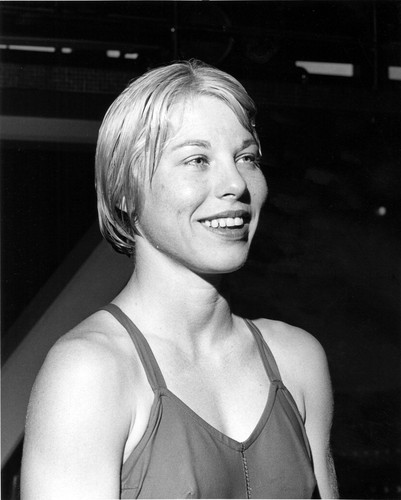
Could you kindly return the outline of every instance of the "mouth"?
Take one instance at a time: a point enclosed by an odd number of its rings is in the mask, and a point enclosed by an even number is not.
[[[234,229],[239,227],[243,227],[245,223],[245,219],[242,217],[223,217],[219,218],[207,219],[201,222],[208,227],[217,228],[225,228],[229,229],[233,228]]]
[[[214,232],[220,235],[222,235],[231,239],[243,239],[247,236],[249,223],[251,218],[249,213],[242,211],[240,212],[221,213],[199,221],[205,228]]]

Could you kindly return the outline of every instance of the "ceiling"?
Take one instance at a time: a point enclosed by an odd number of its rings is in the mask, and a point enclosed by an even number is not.
[[[239,77],[277,79],[281,81],[296,81],[309,78],[320,83],[322,77],[309,75],[301,68],[295,65],[295,61],[314,61],[352,64],[354,69],[353,78],[331,77],[331,81],[341,85],[355,85],[375,88],[388,84],[388,66],[401,66],[401,3],[393,1],[305,1],[167,2],[150,1],[146,2],[11,2],[1,2],[1,42],[4,48],[17,45],[54,47],[55,53],[2,50],[2,57],[5,62],[37,62],[64,65],[89,65],[111,68],[135,68],[139,71],[174,59],[196,57],[227,70]],[[109,50],[114,50],[114,56],[107,55]]]

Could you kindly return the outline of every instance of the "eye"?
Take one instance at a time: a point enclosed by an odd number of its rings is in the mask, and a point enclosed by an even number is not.
[[[251,153],[247,153],[236,159],[237,163],[241,163],[245,165],[255,166],[258,167],[261,158],[258,156]]]
[[[208,159],[202,156],[197,156],[190,159],[184,162],[186,163],[184,164],[200,168],[208,165]]]

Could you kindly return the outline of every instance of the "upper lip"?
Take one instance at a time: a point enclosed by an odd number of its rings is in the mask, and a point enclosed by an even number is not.
[[[211,220],[223,218],[237,218],[237,217],[245,219],[246,221],[250,220],[251,216],[249,211],[243,210],[228,210],[226,211],[221,212],[205,217],[204,217],[199,221]]]

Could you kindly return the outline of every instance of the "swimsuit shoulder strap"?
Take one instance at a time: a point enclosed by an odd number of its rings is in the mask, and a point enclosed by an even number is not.
[[[260,331],[256,325],[252,321],[248,319],[243,319],[252,333],[257,343],[261,357],[265,367],[268,376],[271,382],[275,381],[277,382],[281,382],[281,376],[277,364],[273,355],[268,345],[265,341]]]
[[[142,333],[133,322],[117,305],[111,303],[101,308],[108,312],[126,329],[132,340],[135,346],[145,371],[148,380],[151,386],[154,391],[160,388],[166,388],[165,381],[159,366],[149,345],[146,339]]]

